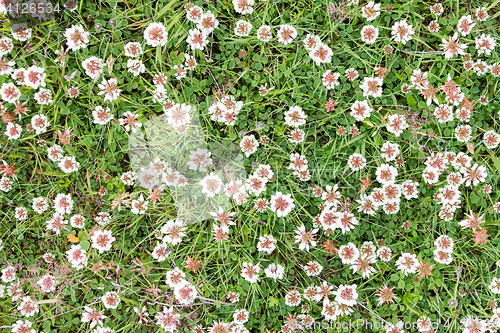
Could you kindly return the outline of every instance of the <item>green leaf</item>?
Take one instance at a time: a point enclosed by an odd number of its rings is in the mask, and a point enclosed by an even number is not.
[[[168,10],[178,1],[176,0],[172,0],[159,11],[155,20],[156,21],[158,21],[161,17],[165,15]]]
[[[120,296],[120,299],[124,301],[124,302],[128,304],[132,304],[138,306],[139,306],[139,303],[136,301],[132,299],[127,298],[123,296]]]
[[[480,201],[480,197],[479,197],[475,195],[471,195],[470,198],[471,203],[476,203]]]
[[[78,237],[80,241],[87,240],[89,239],[88,234],[87,232],[82,230],[78,232]]]
[[[489,153],[492,160],[498,172],[500,172],[500,162],[497,156],[496,157],[492,150],[489,150]]]
[[[272,296],[271,295],[268,299],[268,305],[271,307],[278,306],[279,304],[279,300]]]
[[[283,135],[283,128],[280,126],[276,126],[274,132],[275,135],[279,135],[279,136]]]
[[[245,235],[248,235],[251,231],[247,226],[243,226],[242,230]]]
[[[37,304],[48,304],[57,303],[61,301],[60,299],[48,299],[44,300],[40,300],[35,302]]]
[[[83,241],[82,241],[79,243],[82,248],[87,251],[88,251],[90,247],[90,243],[86,240],[85,240]]]
[[[417,104],[415,100],[412,96],[408,96],[407,99],[407,101],[409,105],[414,107],[418,105]]]

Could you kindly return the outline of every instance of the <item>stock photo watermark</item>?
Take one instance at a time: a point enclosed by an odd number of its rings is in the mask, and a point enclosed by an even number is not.
[[[231,205],[230,198],[238,200],[237,194],[244,185],[247,177],[240,148],[232,143],[207,141],[204,130],[200,123],[198,111],[195,107],[184,104],[175,104],[168,113],[152,118],[143,124],[143,131],[135,131],[129,138],[129,154],[132,168],[137,175],[138,185],[149,190],[161,190],[168,187],[173,198],[176,210],[177,218],[187,224],[203,221],[211,217],[211,212],[224,211],[228,210]]]
[[[419,328],[419,323],[416,321],[411,321],[405,322],[401,321],[396,324],[366,319],[358,319],[354,320],[348,319],[350,320],[335,321],[325,320],[313,322],[308,328],[310,330],[323,330],[332,329],[344,331],[359,330],[367,330],[367,331],[387,329],[394,327],[411,332],[417,331]],[[437,319],[433,321],[431,320],[425,323],[426,327],[436,330],[440,328],[455,329],[461,329],[465,327],[456,319],[452,320],[449,317],[446,321]]]

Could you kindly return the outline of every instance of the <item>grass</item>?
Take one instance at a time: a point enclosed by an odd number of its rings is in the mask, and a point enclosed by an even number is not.
[[[20,303],[6,293],[0,300],[0,326],[8,330],[18,320],[30,320],[37,332],[91,332],[89,324],[81,322],[85,306],[91,304],[108,316],[102,323],[116,332],[162,332],[154,317],[168,304],[180,314],[178,331],[193,331],[198,324],[207,329],[219,321],[231,322],[236,309],[250,310],[250,320],[244,326],[251,332],[287,331],[285,324],[301,313],[301,305],[309,304],[310,314],[318,323],[310,330],[321,332],[323,302],[302,301],[299,307],[285,305],[286,293],[326,282],[334,286],[356,284],[359,298],[352,314],[337,318],[337,322],[362,320],[413,323],[423,316],[440,322],[439,331],[458,332],[453,324],[469,316],[489,319],[499,297],[488,288],[494,276],[499,277],[499,218],[493,207],[498,200],[499,165],[498,148],[488,149],[483,142],[483,132],[499,129],[498,77],[465,70],[462,56],[446,60],[440,52],[442,39],[453,35],[459,19],[484,5],[492,19],[478,23],[470,35],[460,38],[474,60],[481,59],[491,64],[500,62],[496,47],[491,56],[478,55],[474,38],[490,33],[498,44],[498,2],[445,1],[439,32],[429,33],[427,26],[434,18],[428,1],[381,2],[381,15],[371,24],[360,15],[365,2],[346,8],[344,20],[328,16],[329,1],[256,1],[252,15],[239,15],[229,0],[192,2],[213,13],[220,22],[203,51],[192,51],[186,41],[189,30],[195,27],[185,16],[186,1],[79,1],[75,12],[61,11],[52,20],[38,22],[26,15],[16,21],[6,17],[2,20],[2,36],[11,37],[10,26],[25,19],[32,29],[32,38],[26,42],[14,41],[14,49],[3,59],[15,62],[14,68],[27,68],[35,63],[45,69],[47,86],[52,92],[54,103],[43,107],[33,100],[34,89],[21,86],[21,101],[26,102],[28,114],[13,120],[24,128],[20,138],[10,141],[4,133],[7,124],[1,124],[0,158],[17,171],[12,190],[0,193],[0,229],[2,270],[10,263],[19,265],[16,275],[24,294],[36,298],[40,312],[25,319],[16,309]],[[119,179],[124,172],[133,170],[129,156],[130,135],[118,121],[126,111],[137,113],[142,123],[163,114],[162,105],[152,100],[154,74],[166,73],[165,91],[172,101],[196,106],[207,142],[239,143],[243,135],[268,136],[271,141],[243,160],[249,176],[258,164],[269,164],[275,174],[260,197],[269,199],[278,191],[292,196],[296,207],[284,218],[269,210],[260,214],[254,207],[254,196],[241,206],[233,202],[234,219],[227,241],[217,242],[213,235],[214,218],[186,226],[186,235],[163,262],[152,257],[164,224],[176,218],[175,195],[167,189],[155,204],[150,200],[146,213],[132,214],[129,206],[113,207],[113,202],[126,191],[129,199],[147,198],[150,191],[139,186],[127,186]],[[439,217],[440,206],[434,198],[438,190],[447,184],[444,174],[435,185],[426,184],[421,176],[431,152],[463,152],[488,170],[486,181],[475,187],[460,186],[461,203],[450,222]],[[401,85],[409,83],[414,69],[428,72],[430,85],[441,86],[449,74],[469,100],[478,101],[483,94],[489,98],[488,105],[473,104],[471,147],[456,140],[454,131],[460,121],[438,122],[418,90],[401,93]],[[381,146],[387,141],[399,144],[401,163],[397,183],[412,179],[420,183],[418,199],[402,200],[398,214],[386,215],[381,208],[372,216],[358,212],[361,178],[370,177],[372,182],[365,195],[377,188],[376,169],[386,162],[381,156]],[[337,185],[343,197],[341,201],[360,222],[353,231],[328,233],[321,227],[315,238],[318,246],[302,252],[295,241],[295,230],[303,223],[308,231],[319,227],[313,222],[321,213],[324,200],[313,195],[311,186]],[[352,242],[359,248],[365,242],[391,247],[393,254],[392,261],[372,264],[376,272],[365,279],[323,248],[327,240],[339,246]],[[73,214],[80,213],[86,217],[86,228],[62,230],[60,236],[46,229],[46,221],[53,217],[53,208],[39,215],[31,209],[33,198],[43,196],[51,203],[58,193],[70,194],[74,201]],[[112,74],[104,67],[103,78],[117,77],[121,95],[116,102],[104,102],[98,84],[87,76],[81,62],[91,56],[115,58]],[[373,110],[370,117],[359,123],[349,114],[352,102],[363,99],[362,80],[375,74],[375,67],[387,68],[382,97],[367,99]],[[200,294],[191,306],[180,305],[165,282],[165,273],[178,266]],[[219,90],[245,103],[233,127],[212,120],[207,108],[220,97]],[[68,52],[65,66],[56,61],[55,51],[67,47],[64,31],[75,23],[91,33],[87,48]],[[100,211],[113,214],[107,227],[116,239],[111,250],[100,254],[92,246],[92,233],[100,226],[93,220]],[[271,25],[274,37],[281,23],[296,27],[299,36],[290,45],[259,41],[254,34],[261,24]],[[285,124],[284,113],[292,106],[299,104],[307,116],[305,141],[296,145],[288,140],[292,127]],[[333,50],[332,63],[316,65],[302,43],[307,34],[316,34]],[[433,266],[431,275],[403,274],[394,264],[401,254],[410,252]],[[127,71],[124,45],[129,41],[141,42],[146,72],[136,77]],[[422,127],[407,129],[398,137],[386,129],[389,114],[417,113]],[[60,144],[66,155],[75,156],[80,165],[78,172],[65,173],[47,157],[47,147]],[[471,231],[458,225],[471,211],[484,216],[488,237],[486,244],[476,244]],[[77,243],[88,250],[88,265],[82,270],[71,269],[65,254],[70,248],[69,233],[78,238]],[[152,22],[162,22],[168,30],[168,43],[163,47],[151,47],[144,43],[143,31]],[[434,241],[442,234],[454,239],[453,260],[448,266],[434,261]],[[390,41],[392,23],[406,18],[416,31],[411,41],[405,44]],[[300,181],[288,168],[291,153],[303,154],[309,162],[310,181]],[[195,56],[198,66],[184,78],[177,81],[173,66],[183,64],[185,52]],[[250,284],[241,275],[243,261],[261,265],[260,282]],[[115,118],[106,125],[94,124],[92,112],[97,105],[108,106]],[[35,282],[49,272],[61,281],[52,293],[41,293]],[[32,116],[44,113],[51,125],[41,134],[26,130]],[[367,23],[379,28],[379,37],[373,46],[360,41],[360,29]],[[394,287],[395,302],[379,306],[375,292],[383,285]],[[256,249],[260,235],[274,235],[277,248],[269,255]],[[320,80],[327,69],[341,74],[339,87],[327,91]],[[263,271],[271,262],[285,266],[285,277],[281,280],[266,279]],[[100,299],[107,291],[117,291],[122,301],[117,309],[105,309]],[[353,153],[361,153],[369,163],[363,170],[352,172],[346,162]],[[254,25],[249,37],[237,37],[232,30],[239,19],[246,19]],[[313,260],[324,266],[319,277],[307,277],[302,266]],[[140,324],[133,308],[146,306],[150,322]],[[16,206],[29,209],[26,221],[14,218]],[[57,133],[71,128],[71,144],[63,144]],[[361,77],[351,82],[343,75],[348,68],[355,68]],[[188,257],[200,261],[198,270],[185,269]],[[265,96],[259,96],[258,88],[265,84],[276,87]],[[69,86],[79,87],[78,98],[67,98]],[[239,293],[238,303],[227,302],[229,291]],[[329,113],[324,105],[330,98],[339,103]],[[48,265],[42,257],[52,252],[56,261]],[[15,105],[2,101],[7,113],[14,111]],[[0,84],[15,81],[8,75],[1,75]],[[387,43],[395,49],[390,55],[382,52]],[[488,195],[481,190],[486,183],[494,189]],[[357,137],[349,134],[354,125],[361,131]],[[376,331],[363,326],[353,332]],[[339,127],[346,127],[346,135],[338,135]],[[438,93],[439,103],[445,103],[445,95]],[[17,282],[2,282],[6,287]]]

